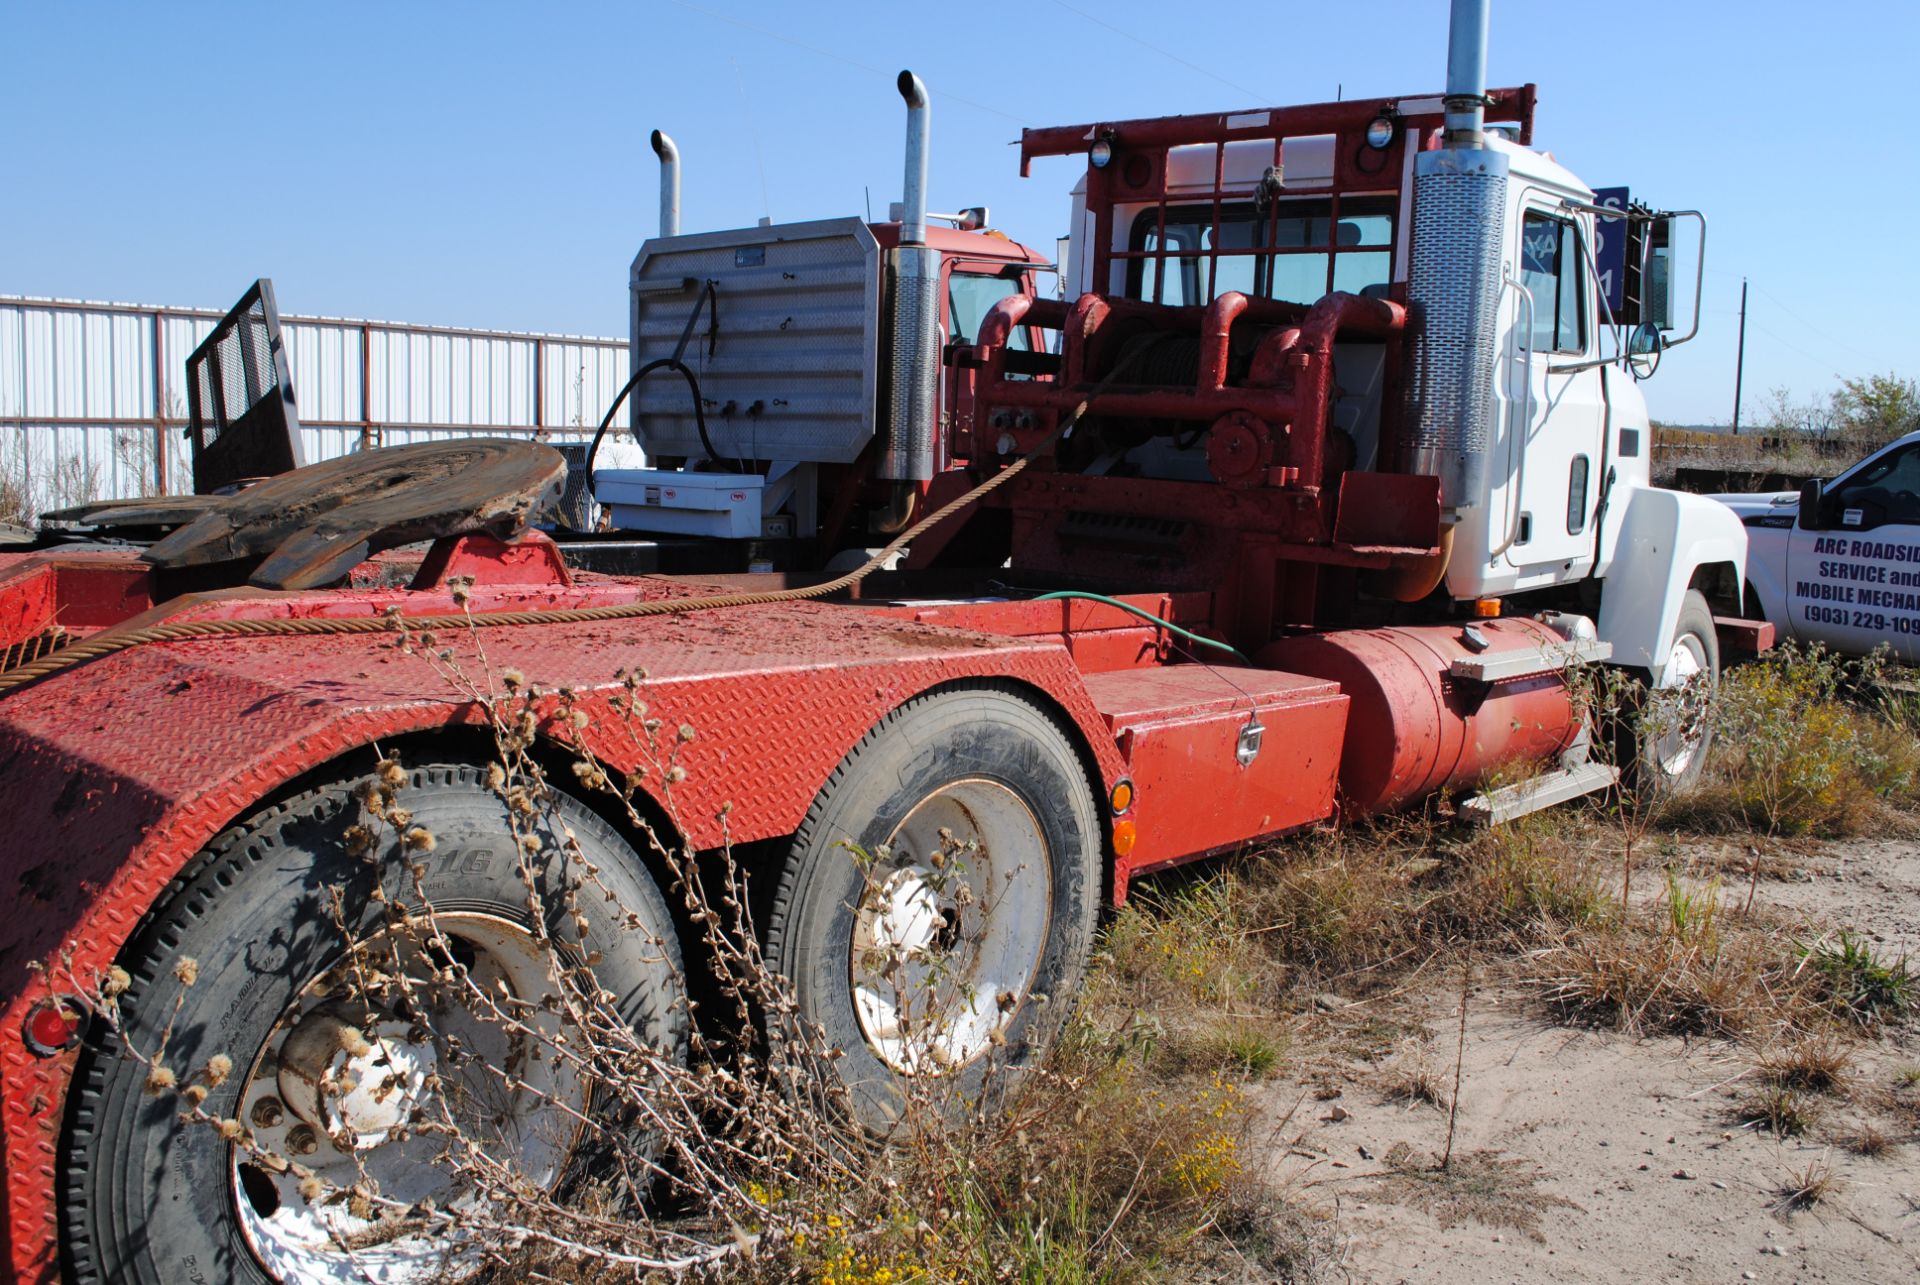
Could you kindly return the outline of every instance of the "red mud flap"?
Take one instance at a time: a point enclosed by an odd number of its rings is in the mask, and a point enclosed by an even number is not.
[[[1723,653],[1731,652],[1747,655],[1757,655],[1771,649],[1776,642],[1776,629],[1772,622],[1763,620],[1751,620],[1737,617],[1715,616],[1714,621],[1719,647]]]

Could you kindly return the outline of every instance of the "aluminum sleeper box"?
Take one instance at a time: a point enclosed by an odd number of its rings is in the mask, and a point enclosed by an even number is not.
[[[618,529],[727,538],[758,538],[762,532],[762,492],[764,479],[756,474],[722,474],[650,469],[601,469],[595,473],[595,498],[611,510],[613,525]]]
[[[634,260],[630,278],[631,370],[672,355],[687,334],[683,358],[698,380],[714,451],[728,460],[853,463],[875,432],[881,288],[880,249],[869,227],[856,217],[649,239]],[[650,457],[705,457],[686,381],[663,369],[634,390],[635,432]],[[714,291],[710,309],[704,300],[709,283]]]

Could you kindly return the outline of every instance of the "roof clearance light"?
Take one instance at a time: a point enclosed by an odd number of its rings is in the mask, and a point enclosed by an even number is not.
[[[1394,122],[1390,116],[1382,115],[1370,122],[1367,128],[1365,139],[1368,146],[1376,150],[1383,150],[1389,146],[1393,140],[1395,129]]]
[[[1090,164],[1096,169],[1104,169],[1111,163],[1114,150],[1112,137],[1104,134],[1092,144],[1088,152]]]

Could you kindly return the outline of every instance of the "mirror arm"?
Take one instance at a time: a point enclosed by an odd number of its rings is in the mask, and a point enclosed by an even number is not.
[[[1685,335],[1667,340],[1666,347],[1670,348],[1688,342],[1697,336],[1700,327],[1707,235],[1707,222],[1702,212],[1697,210],[1670,211],[1662,217],[1672,218],[1691,217],[1698,221],[1700,230],[1700,243],[1696,263],[1696,283],[1692,326]]]

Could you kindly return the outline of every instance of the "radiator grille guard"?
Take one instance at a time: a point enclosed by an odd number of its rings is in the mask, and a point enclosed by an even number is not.
[[[1494,382],[1508,168],[1506,156],[1483,150],[1441,150],[1420,155],[1415,183],[1416,205],[1408,291],[1410,315],[1416,329],[1408,421],[1413,427],[1409,471],[1438,476],[1444,506],[1456,509],[1484,502],[1496,407]]]
[[[712,314],[701,312],[682,354],[700,383],[710,435],[721,458],[846,464],[856,460],[875,434],[882,273],[879,247],[860,219],[839,219],[660,238],[645,243],[631,272],[631,369],[676,353],[707,282],[715,288]],[[632,394],[635,435],[650,456],[702,457],[705,453],[685,382],[665,373],[645,380]]]
[[[878,476],[898,480],[924,481],[932,477],[934,460],[934,430],[937,413],[938,342],[940,257],[937,252],[923,247],[899,247],[888,256],[889,284],[893,306],[890,316],[885,401],[887,409],[886,436]]]

